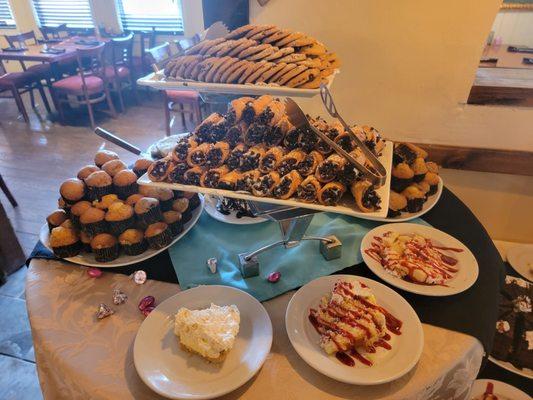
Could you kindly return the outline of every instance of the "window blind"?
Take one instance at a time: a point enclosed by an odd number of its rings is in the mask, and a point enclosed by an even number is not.
[[[123,29],[130,31],[148,31],[154,29],[159,32],[165,32],[177,34],[183,34],[183,22],[181,4],[179,0],[118,0],[118,9]]]
[[[69,28],[93,28],[94,26],[89,0],[33,0],[34,7],[40,26],[48,26],[52,27],[66,23]]]
[[[0,28],[15,27],[15,23],[8,0],[0,0]]]

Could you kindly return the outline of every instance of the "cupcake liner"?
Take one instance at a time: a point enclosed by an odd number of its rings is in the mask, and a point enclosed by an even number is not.
[[[137,170],[133,170],[134,173],[139,177],[140,177],[146,173],[147,171],[147,169],[141,169]]]
[[[86,196],[83,196],[82,198],[75,200],[70,200],[66,198],[63,196],[61,196],[61,197],[66,204],[70,206],[74,205],[75,204],[80,201],[84,200]]]
[[[94,236],[101,233],[105,233],[107,229],[107,225],[106,221],[102,220],[103,221],[98,221],[93,223],[83,224],[81,224],[81,229],[85,232],[90,236]]]
[[[113,185],[109,185],[107,186],[98,187],[94,186],[89,186],[87,196],[90,201],[99,200],[105,195],[112,193],[113,189]]]
[[[80,217],[73,214],[71,214],[70,219],[75,228],[79,230],[81,229]]]
[[[181,220],[170,224],[169,225],[169,226],[173,235],[173,236],[177,236],[179,234],[183,231],[183,223]]]
[[[412,183],[412,179],[407,179],[397,178],[393,176],[391,178],[391,188],[392,190],[398,192],[396,193],[400,193]]]
[[[171,199],[162,201],[161,199],[160,202],[160,207],[163,212],[166,211],[172,210],[172,205],[174,200],[172,197]]]
[[[162,216],[160,207],[154,207],[156,208],[149,209],[146,213],[142,214],[137,214],[137,220],[142,228],[146,228],[147,226],[151,224],[162,220]]]
[[[119,254],[119,249],[120,251],[118,244],[113,245],[115,246],[104,248],[99,248],[101,249],[94,248],[93,250],[96,262],[108,262],[118,258]]]
[[[186,224],[187,223],[191,220],[192,216],[192,212],[189,207],[183,214],[182,212],[182,221],[181,219],[182,224]]]
[[[423,174],[415,174],[413,178],[413,181],[416,182],[420,182],[424,179],[426,174],[425,173]]]
[[[200,200],[198,194],[195,194],[194,196],[189,199],[189,210],[193,210],[200,205]]]
[[[78,241],[74,243],[73,244],[55,247],[52,248],[53,251],[55,256],[59,258],[66,258],[73,257],[77,255],[78,255],[81,250],[81,243],[82,242]]]
[[[56,225],[50,224],[48,221],[47,223],[49,231],[50,234],[52,230],[53,229],[59,226],[60,225]]]
[[[148,247],[148,243],[144,240],[140,241],[142,242],[125,245],[121,245],[121,247],[126,255],[130,255],[132,256],[142,254]]]
[[[176,199],[184,197],[184,192],[180,190],[173,190],[174,195],[174,199]]]
[[[138,184],[135,182],[131,184],[126,186],[115,186],[115,192],[120,199],[125,200],[126,200],[130,195],[135,194],[138,192]]]
[[[425,200],[424,198],[414,198],[412,199],[408,199],[407,204],[407,211],[411,213],[419,212],[421,210]]]
[[[387,218],[393,218],[398,216],[401,215],[401,211],[399,210],[395,210],[389,209],[387,214]]]
[[[429,196],[436,194],[438,190],[438,185],[430,185],[429,191],[427,193],[428,197]]]
[[[147,237],[147,240],[149,244],[152,249],[160,249],[167,246],[168,245],[172,242],[172,234],[171,230],[167,227],[164,231],[157,235],[151,237]]]
[[[89,253],[92,253],[92,249],[90,245],[90,243],[83,243],[82,241],[82,251]]]
[[[125,220],[117,221],[107,221],[110,233],[115,236],[119,236],[120,234],[126,230],[135,226],[135,219],[132,215],[131,217]]]

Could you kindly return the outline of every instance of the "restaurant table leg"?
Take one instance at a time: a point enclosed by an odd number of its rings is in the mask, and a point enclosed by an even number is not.
[[[43,101],[43,103],[49,115],[50,113],[51,115],[51,109],[45,92],[41,83],[39,81],[37,87],[37,88]]]
[[[14,98],[18,108],[23,117],[25,122],[29,124],[29,118],[27,113],[23,102],[19,92],[17,88],[12,86],[11,90],[13,97]]]

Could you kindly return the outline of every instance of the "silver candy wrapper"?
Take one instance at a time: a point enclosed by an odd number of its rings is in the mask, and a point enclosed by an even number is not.
[[[214,258],[209,258],[207,261],[207,265],[211,272],[213,274],[217,272],[217,258],[212,257]]]
[[[141,270],[140,270],[133,272],[132,277],[133,281],[137,284],[140,285],[145,283],[147,279],[147,275],[145,271]]]
[[[113,302],[115,305],[119,305],[125,303],[128,297],[126,294],[119,289],[114,289],[113,292],[112,299],[113,297]]]
[[[96,315],[98,319],[102,319],[114,314],[114,311],[105,304],[104,303],[100,303]]]

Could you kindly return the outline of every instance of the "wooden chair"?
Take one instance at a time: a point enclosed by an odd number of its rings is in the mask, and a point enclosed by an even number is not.
[[[129,88],[131,89],[138,104],[136,81],[133,74],[133,46],[134,34],[131,33],[125,37],[112,39],[110,43],[111,55],[111,64],[105,68],[106,77],[111,91],[117,93],[119,99],[121,111],[125,111],[125,107],[122,93],[124,89]]]
[[[66,23],[53,27],[49,27],[43,26],[39,28],[44,40],[47,41],[59,41],[68,37],[69,36],[69,32],[67,28],[67,24]]]
[[[151,65],[149,57],[147,55],[147,49],[155,47],[156,37],[155,26],[149,31],[143,31],[136,34],[137,37],[139,37],[140,51],[140,56],[133,56],[133,63],[135,75],[137,77],[141,77],[151,72]]]
[[[0,175],[0,188],[4,193],[8,200],[14,208],[18,206],[18,204],[13,195],[10,191],[1,174]]]
[[[85,49],[77,49],[76,54],[78,66],[78,75],[68,77],[60,80],[52,84],[52,95],[59,112],[62,123],[65,119],[62,103],[69,103],[69,96],[74,97],[77,104],[83,104],[87,106],[92,128],[96,128],[92,105],[106,100],[112,117],[116,117],[116,112],[110,96],[108,82],[106,75],[106,66],[104,54],[106,44],[102,43],[100,45]]]
[[[22,115],[26,123],[29,123],[29,118],[21,96],[23,93],[30,93],[33,100],[33,90],[37,89],[39,92],[48,113],[51,112],[49,104],[47,99],[39,76],[30,71],[17,72],[7,73],[2,63],[0,61],[0,94],[7,92],[9,98],[13,98],[17,105],[19,111]]]
[[[191,121],[195,126],[201,122],[200,97],[198,92],[194,91],[170,90],[161,90],[164,99],[165,121],[166,136],[170,136],[171,122],[171,111],[180,114],[184,128],[186,128],[185,114],[189,114]],[[165,67],[165,65],[169,62],[171,57],[170,44],[166,41],[165,43],[150,49],[148,51],[152,60],[152,65],[154,72],[157,72]]]

